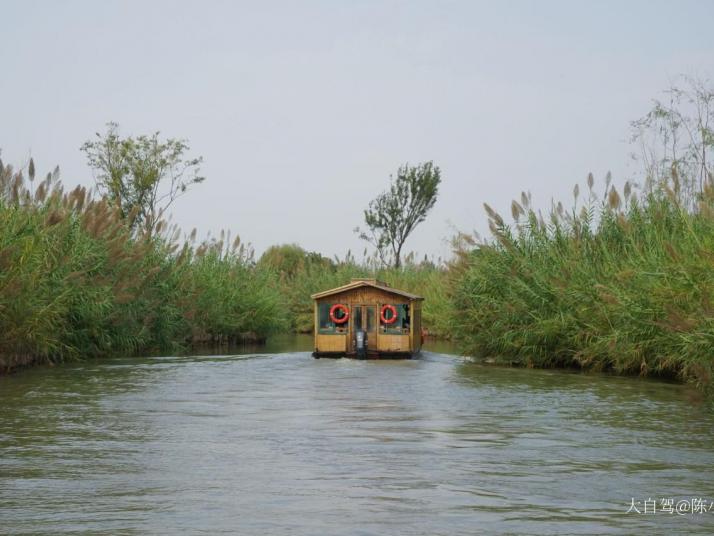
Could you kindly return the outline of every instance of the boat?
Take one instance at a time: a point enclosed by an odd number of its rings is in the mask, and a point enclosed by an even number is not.
[[[423,297],[390,286],[384,282],[369,278],[357,278],[345,285],[311,295],[314,302],[314,357],[352,357],[364,359],[393,358],[411,358],[420,352],[423,341],[421,318]]]

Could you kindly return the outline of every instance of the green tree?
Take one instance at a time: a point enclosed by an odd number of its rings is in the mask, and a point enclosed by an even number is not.
[[[416,166],[406,165],[399,167],[396,178],[390,176],[390,188],[371,201],[364,213],[366,229],[355,228],[361,238],[374,246],[381,261],[385,265],[392,264],[394,268],[400,268],[403,247],[408,237],[420,223],[424,221],[427,215],[436,202],[441,176],[440,169],[430,161]]]
[[[119,208],[123,217],[130,218],[133,229],[143,229],[153,235],[157,225],[171,205],[193,185],[203,182],[204,177],[199,174],[202,157],[192,158],[185,157],[190,148],[185,140],[171,138],[161,141],[157,132],[149,136],[121,137],[117,123],[108,123],[106,133],[96,133],[96,139],[85,142],[80,149],[86,154],[89,166],[93,169],[98,190]]]
[[[268,268],[290,279],[294,277],[304,266],[305,260],[307,253],[303,248],[296,244],[285,244],[281,245],[274,245],[268,248],[259,259],[258,264],[258,268]]]
[[[272,270],[291,280],[295,278],[300,272],[315,267],[322,269],[334,269],[334,263],[328,258],[324,257],[316,252],[308,252],[296,244],[284,244],[270,246],[260,258],[257,264],[259,268],[267,268]]]

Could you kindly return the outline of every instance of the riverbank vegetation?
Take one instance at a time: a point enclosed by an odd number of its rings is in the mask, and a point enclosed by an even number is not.
[[[90,356],[177,351],[197,342],[220,343],[264,338],[275,332],[311,332],[314,326],[311,294],[347,283],[353,277],[374,277],[425,297],[422,322],[430,334],[456,339],[466,354],[527,367],[569,367],[676,378],[711,390],[714,367],[714,179],[710,167],[714,145],[714,92],[693,84],[689,91],[674,90],[667,106],[657,102],[651,113],[633,124],[645,174],[642,186],[628,182],[618,189],[608,176],[599,191],[592,176],[574,189],[571,209],[557,202],[545,216],[534,207],[529,192],[511,203],[512,224],[486,205],[492,237],[484,241],[463,234],[455,239],[455,257],[446,262],[401,255],[404,240],[434,204],[440,180],[439,168],[429,164],[399,170],[417,186],[390,189],[377,199],[401,199],[403,203],[373,202],[365,216],[376,250],[358,262],[351,253],[333,260],[294,244],[272,246],[256,261],[250,248],[227,234],[196,244],[196,231],[180,240],[180,230],[167,227],[162,215],[175,198],[203,180],[198,171],[201,158],[185,158],[186,142],[152,137],[120,138],[116,124],[83,148],[98,175],[96,196],[79,187],[65,193],[56,171],[38,180],[32,159],[23,173],[0,163],[0,372],[20,365]],[[387,216],[414,199],[421,200],[404,234],[398,228],[405,221]],[[428,182],[423,197],[416,196],[420,176]],[[693,104],[696,113],[686,114],[680,104]]]
[[[286,326],[286,318],[281,313],[279,288],[267,274],[254,269],[251,252],[236,240],[229,244],[225,236],[193,246],[189,241],[180,246],[174,229],[167,229],[163,223],[152,224],[152,232],[137,232],[119,209],[104,197],[94,197],[80,186],[66,193],[60,184],[57,170],[42,180],[36,180],[34,162],[30,160],[27,177],[0,162],[0,333],[0,371],[39,362],[52,362],[79,357],[173,351],[191,341],[231,341],[248,337],[260,339]]]
[[[453,332],[467,352],[513,364],[538,367],[577,367],[623,373],[672,377],[710,386],[714,365],[714,183],[708,180],[693,209],[688,209],[675,174],[672,180],[637,198],[627,184],[622,194],[609,184],[604,199],[596,200],[590,177],[586,205],[567,211],[559,203],[544,220],[531,207],[528,195],[513,203],[514,224],[507,226],[502,217],[487,206],[495,242],[478,245],[462,256],[452,298]]]
[[[256,263],[251,248],[223,233],[218,238],[195,244],[195,232],[181,243],[179,229],[166,227],[166,222],[143,215],[150,225],[137,225],[126,205],[112,202],[111,196],[94,196],[81,186],[65,193],[57,170],[39,181],[31,159],[26,175],[0,162],[0,329],[4,335],[0,341],[0,372],[24,365],[93,356],[181,351],[193,343],[223,343],[265,339],[269,334],[286,331],[311,332],[314,317],[310,294],[346,283],[353,277],[376,275],[396,286],[424,294],[428,299],[423,316],[435,332],[447,333],[441,312],[446,308],[444,285],[445,268],[426,260],[418,264],[410,254],[401,268],[376,268],[374,261],[357,262],[351,254],[335,261],[293,245],[271,247]]]
[[[668,90],[666,102],[656,101],[650,113],[631,124],[644,174],[643,185],[636,191],[628,181],[619,191],[607,176],[603,195],[596,195],[592,174],[588,178],[583,200],[577,185],[571,210],[558,202],[545,217],[531,207],[530,193],[511,203],[512,225],[486,205],[493,241],[472,244],[460,252],[451,289],[452,332],[466,352],[513,364],[540,367],[563,366],[677,378],[711,390],[714,371],[714,178],[710,163],[714,155],[714,91],[698,81],[685,78],[685,86]]]

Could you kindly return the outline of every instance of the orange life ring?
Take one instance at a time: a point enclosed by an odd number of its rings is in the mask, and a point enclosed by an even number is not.
[[[385,324],[393,324],[397,319],[397,311],[395,306],[390,304],[386,304],[382,306],[380,315],[381,321]],[[387,311],[391,311],[391,318],[388,319],[385,314]]]
[[[331,307],[329,312],[329,316],[332,322],[339,325],[346,323],[349,317],[349,311],[345,305],[341,304],[336,304]],[[343,316],[340,318],[336,318],[335,314],[337,310],[341,310],[343,312]]]

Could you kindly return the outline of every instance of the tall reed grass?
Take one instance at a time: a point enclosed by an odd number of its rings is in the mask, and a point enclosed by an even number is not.
[[[66,193],[59,180],[58,169],[41,179],[35,176],[34,162],[30,161],[27,177],[0,162],[0,334],[0,371],[37,362],[52,362],[84,356],[172,351],[195,339],[236,340],[247,335],[261,339],[285,325],[286,320],[281,308],[279,288],[255,267],[249,254],[240,246],[225,248],[220,240],[194,247],[187,244],[180,246],[175,239],[175,231],[163,225],[155,236],[133,234],[127,220],[104,199],[94,197],[81,186]]]
[[[154,235],[137,235],[115,207],[79,187],[66,193],[56,170],[40,180],[31,161],[26,177],[0,162],[0,343],[0,371],[22,365],[91,356],[174,351],[192,342],[235,342],[247,338],[262,339],[278,331],[310,332],[314,324],[311,294],[345,284],[353,277],[376,277],[396,287],[424,296],[423,325],[433,334],[456,338],[465,352],[513,364],[535,367],[574,367],[677,378],[711,389],[714,370],[714,182],[711,178],[694,200],[683,196],[676,173],[666,182],[638,197],[628,183],[620,193],[607,179],[604,196],[594,194],[594,179],[589,176],[583,202],[576,186],[572,210],[558,202],[546,217],[535,211],[527,194],[512,203],[512,224],[486,205],[494,240],[489,242],[462,241],[455,261],[442,265],[408,256],[400,269],[380,268],[374,259],[357,262],[352,255],[332,260],[293,245],[271,247],[256,264],[250,248],[222,233],[217,239],[195,244],[195,231],[187,242],[179,243],[177,229],[161,224]]]
[[[559,202],[545,219],[532,209],[528,193],[512,204],[513,224],[509,224],[486,204],[494,242],[474,244],[462,252],[453,274],[455,282],[451,291],[452,330],[466,352],[528,367],[573,367],[676,378],[710,388],[714,369],[714,182],[710,179],[693,203],[680,192],[679,179],[675,172],[668,181],[645,195],[636,196],[628,183],[620,193],[607,179],[605,197],[595,197],[592,174],[588,179],[587,198],[583,207],[578,207],[579,187],[574,190],[575,204],[568,212]]]

